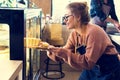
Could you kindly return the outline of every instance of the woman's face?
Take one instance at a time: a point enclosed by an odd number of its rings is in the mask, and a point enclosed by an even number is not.
[[[75,27],[75,17],[74,16],[68,8],[66,11],[65,17],[64,15],[64,20],[66,24],[66,27],[69,29],[74,29]]]

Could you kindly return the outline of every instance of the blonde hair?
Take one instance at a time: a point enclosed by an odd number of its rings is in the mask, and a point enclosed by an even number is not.
[[[81,20],[80,20],[82,24],[84,24],[85,25],[86,23],[87,25],[90,20],[90,18],[88,10],[87,2],[73,2],[69,4],[68,4],[67,8],[70,9],[71,13],[76,17],[80,16],[81,18]]]

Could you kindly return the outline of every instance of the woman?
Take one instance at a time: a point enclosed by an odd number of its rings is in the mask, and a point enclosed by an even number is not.
[[[88,11],[88,7],[86,3],[82,2],[73,2],[75,3],[70,3],[67,7],[65,17],[64,17],[66,24],[67,28],[73,30],[70,35],[65,46],[58,48],[60,47],[49,46],[49,52],[47,53],[48,57],[55,61],[62,60],[68,64],[72,67],[78,70],[83,70],[80,76],[79,80],[120,80],[120,62],[118,58],[118,53],[115,47],[112,43],[105,31],[100,27],[97,25],[90,23],[90,19]]]
[[[120,26],[119,21],[116,14],[115,9],[114,1],[112,0],[91,0],[91,2],[90,7],[91,5],[90,14],[92,19],[93,17],[93,21],[92,22],[100,26],[106,31],[107,23],[108,22],[109,22],[115,25],[116,29],[117,28],[119,27],[118,31],[120,31]]]

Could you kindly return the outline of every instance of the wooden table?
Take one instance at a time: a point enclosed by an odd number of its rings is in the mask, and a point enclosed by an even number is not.
[[[0,60],[0,80],[22,80],[22,61],[12,60]]]

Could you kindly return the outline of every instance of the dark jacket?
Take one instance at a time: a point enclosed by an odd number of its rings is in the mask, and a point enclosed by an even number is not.
[[[101,19],[100,20],[104,21],[108,16],[105,15],[102,10],[102,4],[104,4],[104,1],[102,0],[91,0],[91,4],[89,5],[91,5],[90,14],[91,17],[97,16]],[[107,5],[111,6],[111,10],[110,11],[109,16],[111,16],[111,18],[117,21],[118,21],[118,19],[116,15],[115,8],[113,0],[108,0],[108,1]]]

